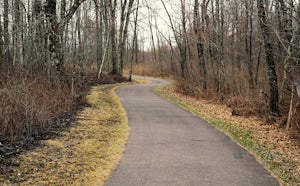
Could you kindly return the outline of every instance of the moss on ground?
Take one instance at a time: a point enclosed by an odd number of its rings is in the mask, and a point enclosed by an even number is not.
[[[15,158],[19,163],[8,176],[0,175],[0,184],[7,185],[62,185],[103,185],[106,180],[120,159],[124,150],[128,138],[129,130],[126,113],[114,91],[115,88],[125,84],[105,85],[92,87],[87,99],[89,106],[85,108],[78,114],[76,124],[67,132],[62,132],[59,138],[43,141],[41,146],[32,151],[27,152]]]
[[[272,133],[272,130],[277,130],[271,126],[264,126],[255,119],[239,118],[232,116],[228,113],[224,113],[225,106],[222,106],[205,101],[200,101],[194,98],[182,95],[176,92],[173,87],[168,86],[166,87],[156,87],[154,91],[171,101],[188,110],[194,114],[200,116],[205,119],[211,124],[229,136],[235,141],[257,157],[258,160],[276,177],[277,177],[281,185],[289,185],[293,186],[300,185],[300,176],[299,145],[295,141],[288,139],[285,143],[286,147],[278,145],[277,141],[283,142],[282,136],[285,136],[283,131],[276,131]],[[290,147],[290,153],[285,150]],[[210,107],[214,107],[211,110]],[[244,121],[246,123],[240,123]]]

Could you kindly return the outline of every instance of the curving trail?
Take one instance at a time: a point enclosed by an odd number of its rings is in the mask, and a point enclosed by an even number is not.
[[[164,186],[168,185],[195,186],[205,185],[220,186],[246,186],[250,185],[261,186],[274,186],[279,185],[276,179],[258,163],[253,156],[233,142],[226,136],[200,118],[155,94],[152,90],[154,86],[164,85],[169,82],[157,79],[145,78],[151,80],[151,84],[137,85],[122,87],[117,90],[118,95],[127,112],[131,132],[125,153],[119,165],[105,184],[107,186],[154,186],[159,185]]]

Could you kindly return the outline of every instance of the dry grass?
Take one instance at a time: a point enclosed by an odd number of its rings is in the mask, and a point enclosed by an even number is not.
[[[132,73],[136,75],[147,76],[157,77],[161,77],[170,76],[171,73],[167,73],[163,71],[159,68],[159,65],[148,64],[144,64],[140,63],[141,64],[134,64],[133,66]],[[129,74],[130,70],[130,68],[129,67],[125,67],[124,71],[123,69],[123,74]]]
[[[15,158],[15,167],[8,171],[7,175],[0,175],[0,184],[7,185],[98,185],[102,185],[119,160],[124,149],[125,144],[128,138],[129,129],[127,123],[126,114],[113,90],[118,85],[106,85],[102,86],[93,86],[90,93],[86,98],[90,106],[81,111],[77,117],[77,124],[72,127],[69,132],[63,132],[59,138],[50,140],[43,141],[41,146],[34,150],[23,154]]]
[[[178,93],[174,87],[166,87],[162,88],[158,88],[157,91],[170,100],[180,105],[196,114],[205,118],[217,127],[229,135],[243,146],[256,155],[260,161],[277,176],[283,185],[300,185],[300,142],[290,137],[290,135],[276,125],[266,125],[263,119],[252,116],[247,117],[247,118],[239,116],[232,116],[232,109],[225,105],[188,96]]]

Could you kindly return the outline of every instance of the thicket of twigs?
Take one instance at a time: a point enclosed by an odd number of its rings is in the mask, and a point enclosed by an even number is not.
[[[3,143],[7,142],[12,143],[18,143],[22,144],[29,143],[39,138],[49,129],[53,127],[57,127],[61,124],[59,119],[72,111],[73,107],[82,96],[80,95],[84,89],[80,83],[80,81],[84,81],[86,80],[75,81],[72,91],[72,79],[68,76],[64,76],[59,85],[54,83],[46,76],[42,72],[36,71],[33,73],[24,68],[20,67],[15,69],[12,73],[1,73],[0,92],[0,141]]]
[[[88,93],[90,85],[94,85],[121,82],[128,80],[118,75],[108,75],[102,74],[100,80],[97,79],[97,73],[94,68],[88,68],[88,73],[84,75],[81,69],[77,67],[73,73],[67,71],[74,69],[66,68],[64,74],[59,79],[59,84],[42,71],[35,70],[31,71],[23,67],[14,68],[13,72],[7,73],[1,72],[0,91],[0,140],[1,144],[12,144],[21,146],[28,145],[44,138],[51,131],[58,132],[66,127],[76,111],[83,105],[85,105],[85,95]]]

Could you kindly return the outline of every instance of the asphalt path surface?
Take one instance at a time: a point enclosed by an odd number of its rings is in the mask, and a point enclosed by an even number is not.
[[[199,186],[203,185],[224,186],[272,186],[279,185],[276,179],[258,163],[254,157],[245,150],[236,144],[227,136],[220,132],[204,120],[196,116],[174,104],[167,101],[153,92],[153,87],[167,84],[167,81],[156,79],[149,79],[153,82],[149,84],[126,86],[118,89],[117,93],[127,113],[131,131],[124,155],[119,164],[105,184],[107,186],[174,186],[178,185],[185,186]]]

